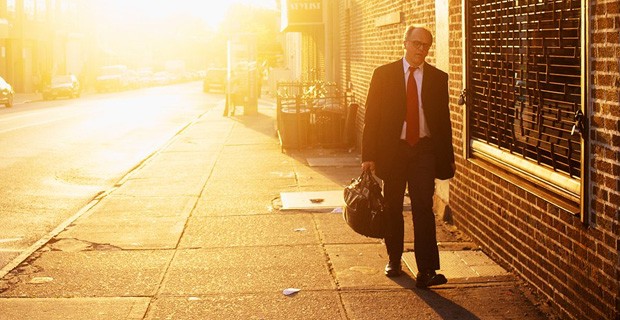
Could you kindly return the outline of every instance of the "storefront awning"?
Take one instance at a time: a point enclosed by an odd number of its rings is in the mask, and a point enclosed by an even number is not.
[[[309,27],[318,26],[323,25],[323,9],[324,5],[323,0],[281,0],[281,31],[286,32],[296,32],[303,31]]]

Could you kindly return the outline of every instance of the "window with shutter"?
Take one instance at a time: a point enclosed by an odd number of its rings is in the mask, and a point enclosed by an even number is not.
[[[471,154],[479,154],[521,172],[538,183],[559,191],[573,200],[580,201],[582,166],[582,138],[579,131],[581,123],[575,121],[582,116],[582,23],[582,5],[580,1],[521,0],[517,1],[475,0],[466,2],[466,53],[467,57],[466,74],[468,131]]]

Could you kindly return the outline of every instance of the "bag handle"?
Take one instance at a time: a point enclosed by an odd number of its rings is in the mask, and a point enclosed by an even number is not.
[[[362,171],[361,177],[360,175],[361,180],[361,184],[362,183],[369,188],[377,188],[382,189],[372,173],[370,169],[367,168]]]

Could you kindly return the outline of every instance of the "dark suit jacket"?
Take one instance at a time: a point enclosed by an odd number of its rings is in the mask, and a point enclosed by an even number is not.
[[[379,67],[374,71],[367,96],[362,145],[362,161],[374,161],[376,165],[376,175],[382,179],[388,178],[396,160],[396,152],[406,114],[406,92],[403,63],[402,58],[396,61]],[[453,177],[452,163],[454,163],[454,152],[452,144],[452,134],[449,109],[448,74],[426,63],[424,69],[421,94],[424,114],[432,139],[436,156],[436,178],[447,179]]]

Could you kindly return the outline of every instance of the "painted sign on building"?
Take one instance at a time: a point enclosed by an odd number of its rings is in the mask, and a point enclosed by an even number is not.
[[[281,13],[282,23],[281,21],[282,31],[291,31],[297,27],[319,25],[323,23],[323,0],[281,0]]]

